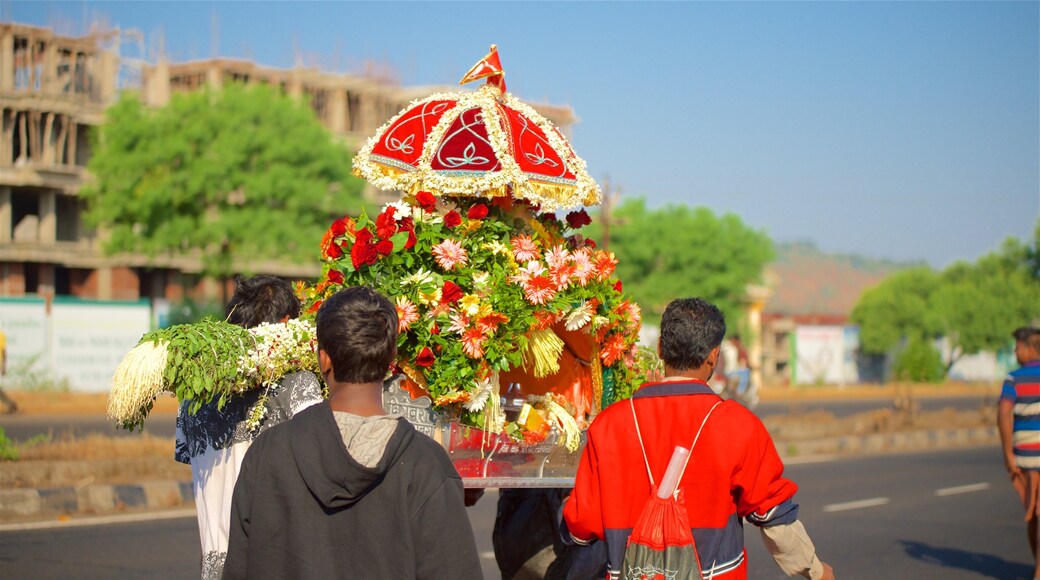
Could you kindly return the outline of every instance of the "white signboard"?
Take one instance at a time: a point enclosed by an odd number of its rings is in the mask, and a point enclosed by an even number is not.
[[[52,305],[53,368],[56,379],[67,379],[74,390],[98,392],[109,390],[115,369],[127,353],[151,327],[151,310],[148,302],[98,302],[74,300],[63,300],[59,298]]]
[[[44,373],[49,367],[46,302],[42,299],[30,298],[0,298],[0,330],[5,334],[8,362],[7,366],[8,376],[2,380],[19,380],[17,376],[33,373]]]
[[[850,382],[846,376],[845,328],[841,326],[816,326],[806,325],[797,327],[795,331],[795,361],[793,382],[797,384],[842,384]]]

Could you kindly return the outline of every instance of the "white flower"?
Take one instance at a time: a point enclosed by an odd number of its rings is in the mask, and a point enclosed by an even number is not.
[[[488,272],[479,271],[481,272],[475,272],[472,277],[473,285],[474,289],[483,289],[487,287],[489,281],[490,275]]]
[[[568,331],[574,331],[583,327],[591,321],[592,315],[592,311],[587,302],[584,302],[568,312],[565,318],[565,326]]]
[[[475,412],[482,411],[488,401],[493,390],[493,385],[490,377],[476,382],[476,390],[472,395],[470,400],[462,405],[467,411]]]
[[[404,218],[410,216],[412,207],[408,204],[402,201],[397,201],[393,202],[390,202],[383,206],[384,213],[386,209],[391,207],[394,208],[394,220],[399,221]]]
[[[420,267],[417,271],[401,280],[401,285],[406,286],[411,285],[420,286],[429,284],[433,281],[434,277],[433,273]]]

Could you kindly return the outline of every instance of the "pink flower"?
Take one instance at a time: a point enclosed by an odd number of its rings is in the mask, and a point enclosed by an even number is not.
[[[526,285],[532,277],[544,274],[546,270],[539,262],[532,260],[525,266],[518,269],[518,272],[510,277],[510,281],[516,284],[522,285]]]
[[[452,333],[461,334],[469,327],[470,319],[464,312],[454,312],[449,315],[450,324],[447,331]]]
[[[399,320],[398,331],[401,333],[408,329],[414,323],[419,320],[419,316],[417,308],[407,297],[399,296],[396,301],[395,306]]]
[[[580,286],[585,286],[595,273],[595,268],[591,260],[588,250],[582,247],[571,255],[574,261],[574,271],[572,275],[578,281]]]
[[[451,270],[458,266],[464,266],[467,262],[467,252],[458,241],[451,239],[445,239],[443,242],[433,247],[432,251],[439,266],[446,270]]]
[[[561,245],[555,245],[545,256],[546,262],[550,268],[557,268],[565,265],[569,257],[568,251]]]
[[[478,359],[483,357],[484,353],[482,347],[484,339],[484,335],[479,328],[470,328],[463,333],[462,340],[463,351],[471,358]]]
[[[513,247],[514,258],[519,262],[526,262],[540,258],[540,252],[536,244],[529,235],[520,235],[511,238],[511,244]]]

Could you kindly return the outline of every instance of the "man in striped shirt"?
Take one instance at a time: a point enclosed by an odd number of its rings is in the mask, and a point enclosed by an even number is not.
[[[1038,521],[1040,517],[1040,436],[1040,329],[1024,327],[1016,330],[1013,334],[1016,341],[1015,356],[1021,367],[1010,373],[1004,382],[998,408],[998,426],[1001,438],[1005,464],[1015,488],[1019,493],[1025,506],[1028,537],[1036,562],[1035,577],[1040,578],[1040,546],[1038,538]]]

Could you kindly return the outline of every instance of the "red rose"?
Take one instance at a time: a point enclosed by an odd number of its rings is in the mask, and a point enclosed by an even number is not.
[[[485,218],[488,214],[488,209],[486,205],[482,204],[475,204],[468,210],[467,217],[470,219],[477,220],[481,220]]]
[[[393,207],[388,207],[384,212],[377,217],[376,222],[377,236],[382,239],[387,239],[394,235],[397,231],[397,224],[394,218],[395,210]]]
[[[372,232],[366,228],[361,230],[356,233],[355,244],[368,244],[372,240],[373,236]]]
[[[433,212],[436,201],[436,197],[431,193],[427,191],[421,191],[416,194],[416,201],[426,212]]]
[[[619,279],[613,286],[614,290],[621,294],[622,291],[622,283]]]
[[[392,252],[394,247],[392,242],[389,240],[382,240],[375,245],[376,250],[378,254],[384,256],[388,255]]]
[[[591,219],[584,208],[576,212],[569,213],[566,217],[567,222],[570,227],[576,229],[591,223]]]
[[[461,218],[457,211],[452,210],[444,216],[443,221],[444,225],[449,228],[453,228],[461,223]]]
[[[342,284],[344,281],[344,276],[340,271],[336,270],[330,270],[327,277],[329,282],[335,284]]]
[[[334,221],[329,230],[333,237],[338,237],[343,235],[347,230],[346,218],[341,218]]]
[[[417,355],[415,359],[415,364],[421,367],[428,368],[433,365],[436,359],[432,350],[428,347],[423,347],[421,351]]]
[[[465,294],[460,287],[451,281],[445,281],[445,282],[442,288],[441,301],[442,304],[450,304],[459,300]]]
[[[351,257],[355,270],[364,264],[370,265],[375,263],[378,259],[379,255],[375,246],[366,242],[359,242],[355,243],[351,250]]]
[[[556,217],[555,213],[544,213],[546,214],[542,214],[543,219],[553,222],[557,221],[557,217]]]
[[[401,219],[399,223],[399,231],[407,230],[412,232],[414,229],[414,221],[412,217],[406,217]]]
[[[417,239],[413,230],[408,230],[408,238],[404,246],[404,249],[411,249],[416,243]]]

